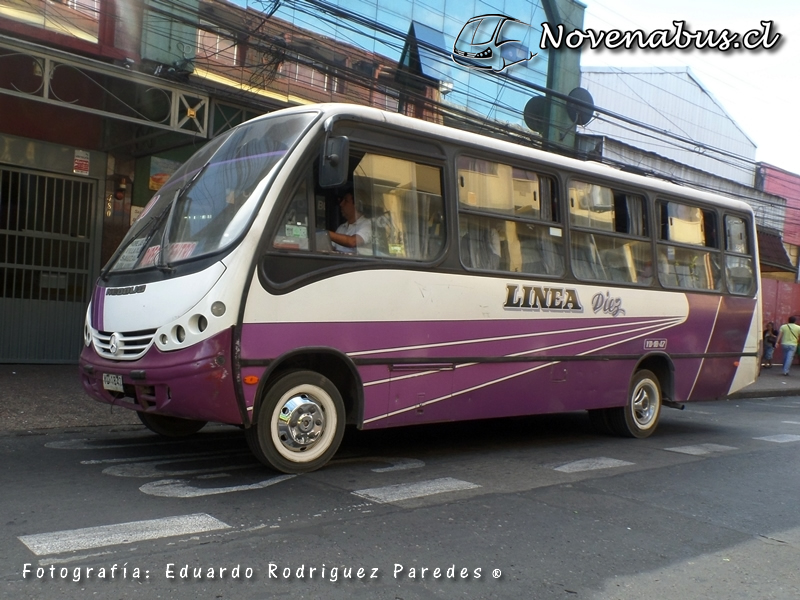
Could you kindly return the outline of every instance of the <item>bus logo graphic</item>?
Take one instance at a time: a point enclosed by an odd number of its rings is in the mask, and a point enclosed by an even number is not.
[[[121,349],[121,344],[118,337],[118,333],[113,333],[109,340],[109,351],[112,355],[117,356]]]
[[[552,287],[526,286],[507,284],[506,288],[506,300],[503,308],[516,308],[537,310],[555,310],[579,312],[583,310],[576,290]]]
[[[508,39],[506,35],[518,25],[528,26],[519,20],[500,14],[488,14],[470,18],[463,27],[454,42],[451,58],[457,64],[471,68],[499,73],[513,65],[528,61],[535,57],[538,53],[533,53],[518,39]]]
[[[645,339],[644,342],[644,350],[665,350],[667,347],[667,339]]]

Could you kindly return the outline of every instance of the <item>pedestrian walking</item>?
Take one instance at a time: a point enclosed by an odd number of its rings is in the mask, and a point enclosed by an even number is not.
[[[777,340],[778,331],[776,331],[773,322],[768,322],[765,329],[763,341],[763,367],[767,369],[772,367],[773,356]]]
[[[796,317],[791,316],[786,324],[781,326],[777,337],[776,344],[780,344],[783,352],[783,375],[788,376],[793,358],[797,349],[798,341],[800,338],[800,326],[796,325]]]

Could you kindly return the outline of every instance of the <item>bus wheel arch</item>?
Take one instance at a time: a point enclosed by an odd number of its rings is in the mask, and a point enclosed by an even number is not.
[[[643,358],[632,371],[623,406],[611,408],[590,410],[589,415],[594,429],[600,432],[624,437],[645,438],[649,436],[655,431],[663,408],[668,400],[674,397],[674,365],[666,354],[652,354]]]
[[[643,358],[637,365],[633,372],[633,377],[639,370],[647,370],[654,374],[657,378],[660,386],[663,399],[675,400],[674,385],[674,375],[675,371],[673,362],[667,354],[654,353]]]
[[[645,438],[650,436],[656,429],[663,405],[663,395],[658,376],[646,369],[637,369],[633,375],[629,385],[625,406],[608,409],[608,423],[610,427],[616,434],[624,437]]]
[[[327,463],[337,451],[342,439],[346,423],[357,422],[362,413],[363,399],[360,377],[351,361],[334,352],[317,351],[313,352],[297,352],[275,361],[262,380],[257,397],[251,424],[244,432],[250,449],[259,460],[266,465],[286,473],[299,473],[313,471]]]
[[[327,377],[316,372],[307,370],[291,370],[282,372],[265,391],[256,409],[253,422],[245,433],[248,445],[255,456],[264,464],[284,473],[300,473],[313,471],[325,465],[337,451],[344,434],[345,418],[344,403],[338,389]]]

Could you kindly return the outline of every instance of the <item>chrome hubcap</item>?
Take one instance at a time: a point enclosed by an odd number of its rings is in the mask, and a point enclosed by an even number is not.
[[[324,411],[313,399],[306,394],[299,394],[287,400],[278,413],[277,424],[278,436],[284,447],[294,452],[303,452],[316,443],[325,431],[326,420]]]
[[[635,420],[642,428],[646,428],[650,426],[656,416],[658,408],[658,394],[656,389],[652,383],[648,381],[643,381],[634,389],[633,402],[633,415]]]

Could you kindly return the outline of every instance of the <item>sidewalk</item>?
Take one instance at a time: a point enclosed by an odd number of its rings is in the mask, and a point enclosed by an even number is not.
[[[0,434],[13,432],[20,433],[37,430],[92,426],[121,425],[141,425],[140,419],[132,411],[103,404],[92,399],[84,393],[77,365],[18,365],[0,364]]]
[[[83,390],[76,365],[14,365],[0,364],[0,433],[21,433],[38,430],[93,426],[141,426],[139,419],[132,411],[103,404],[88,397]],[[787,377],[782,376],[780,366],[776,365],[769,369],[764,369],[755,383],[731,396],[731,398],[749,398],[800,395],[800,367],[794,365],[792,374]]]
[[[762,369],[757,381],[749,386],[730,396],[732,398],[746,398],[769,397],[800,395],[800,366],[794,365],[791,369],[790,376],[782,376],[782,365],[773,362],[773,366],[769,369]]]

